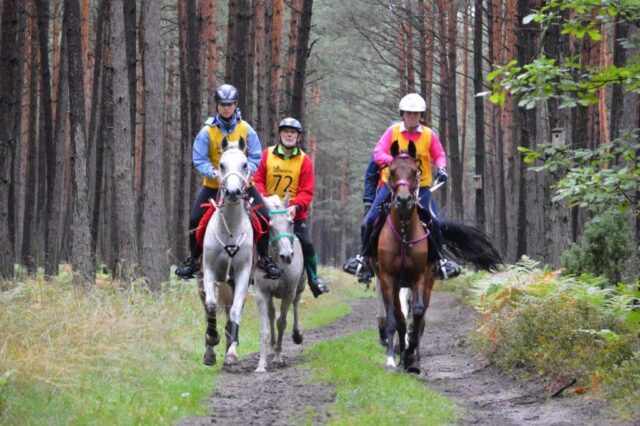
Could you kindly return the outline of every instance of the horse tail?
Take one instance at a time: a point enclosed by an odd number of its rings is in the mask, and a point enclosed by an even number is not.
[[[495,271],[503,263],[501,255],[483,231],[471,226],[465,225],[460,223],[444,221],[440,223],[443,239],[449,252],[455,257],[463,261],[470,262],[478,268],[488,271]]]

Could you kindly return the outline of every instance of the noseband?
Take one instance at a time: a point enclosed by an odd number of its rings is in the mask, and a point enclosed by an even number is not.
[[[283,238],[289,238],[292,244],[293,244],[294,238],[294,233],[290,232],[283,232],[269,239],[269,243],[274,247],[277,242],[277,241]],[[269,216],[287,214],[288,216],[288,212],[286,208],[281,210],[270,210],[269,212]]]

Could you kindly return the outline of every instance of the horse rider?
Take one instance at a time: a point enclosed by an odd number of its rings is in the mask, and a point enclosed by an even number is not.
[[[429,189],[432,183],[431,160],[437,168],[436,181],[445,182],[448,177],[446,168],[447,164],[446,156],[440,140],[434,131],[422,123],[422,119],[426,110],[426,102],[418,93],[410,93],[402,98],[399,103],[401,122],[391,125],[380,138],[374,150],[374,160],[382,171],[381,176],[382,183],[372,204],[364,218],[362,225],[360,254],[353,258],[348,260],[344,267],[346,271],[354,270],[354,265],[359,278],[368,271],[362,267],[365,256],[371,254],[370,241],[373,231],[373,226],[380,213],[381,208],[391,195],[387,184],[388,174],[388,169],[382,169],[390,164],[393,158],[390,154],[390,148],[393,141],[398,141],[402,150],[406,149],[409,143],[415,143],[417,152],[417,156],[420,161],[420,181],[418,210],[420,218],[425,224],[431,222],[430,231],[431,241],[435,243],[435,258],[437,263],[436,278],[441,279],[451,278],[460,274],[460,267],[454,262],[444,258],[443,242],[437,207]]]
[[[309,287],[315,298],[330,291],[317,273],[318,259],[309,231],[307,219],[307,213],[314,196],[314,168],[310,157],[302,150],[300,143],[303,137],[303,129],[301,123],[295,118],[287,117],[280,121],[278,129],[279,140],[278,144],[263,151],[259,166],[253,177],[255,186],[264,196],[277,195],[282,199],[289,193],[290,199],[287,209],[290,216],[294,222],[294,233],[298,238],[301,244],[304,260],[304,266],[307,274]]]
[[[202,251],[196,240],[195,231],[206,209],[200,206],[211,198],[216,199],[220,184],[218,180],[221,174],[219,167],[219,162],[222,150],[220,145],[225,136],[230,141],[238,140],[242,137],[246,140],[250,175],[256,171],[261,157],[261,146],[257,133],[246,121],[242,120],[237,104],[239,97],[239,93],[236,87],[228,84],[222,84],[215,89],[216,115],[207,119],[204,126],[194,140],[192,156],[193,163],[197,170],[204,178],[202,187],[191,211],[189,223],[189,244],[190,254],[183,264],[176,269],[176,275],[186,279],[193,278],[195,273],[199,271],[201,266],[199,261]],[[257,245],[257,250],[259,258],[257,266],[265,272],[265,278],[276,279],[280,277],[283,271],[268,255],[269,234],[265,232],[260,238]],[[252,203],[258,210],[261,223],[264,230],[268,229],[268,211],[258,190],[253,186],[249,186],[247,190],[248,196],[252,199]]]

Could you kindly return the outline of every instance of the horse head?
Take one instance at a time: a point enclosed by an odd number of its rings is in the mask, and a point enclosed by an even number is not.
[[[248,161],[245,151],[246,145],[244,138],[240,137],[239,141],[228,141],[226,137],[221,141],[221,146],[223,150],[219,163],[220,173],[220,186],[222,197],[226,200],[237,203],[244,194],[248,181],[250,173]]]
[[[417,205],[417,194],[419,187],[419,166],[416,157],[416,148],[414,143],[409,142],[408,151],[400,151],[398,141],[393,141],[391,148],[391,154],[394,158],[389,166],[389,176],[388,183],[394,205],[401,214],[405,215],[411,212]]]
[[[287,264],[291,264],[294,252],[293,247],[294,238],[293,227],[294,223],[287,210],[289,199],[288,192],[283,203],[278,195],[274,195],[264,198],[265,203],[269,209],[270,222],[269,223],[270,243],[283,263]]]

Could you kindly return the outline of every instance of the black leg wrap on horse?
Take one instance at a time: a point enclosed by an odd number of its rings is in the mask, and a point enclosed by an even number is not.
[[[215,346],[219,344],[220,340],[220,336],[217,330],[217,321],[215,317],[213,318],[207,317],[207,322],[206,337],[205,335],[207,345]]]
[[[227,341],[227,349],[230,347],[231,343],[235,342],[239,344],[239,340],[238,336],[239,332],[239,325],[236,323],[231,321],[227,321],[225,328],[225,332]]]

